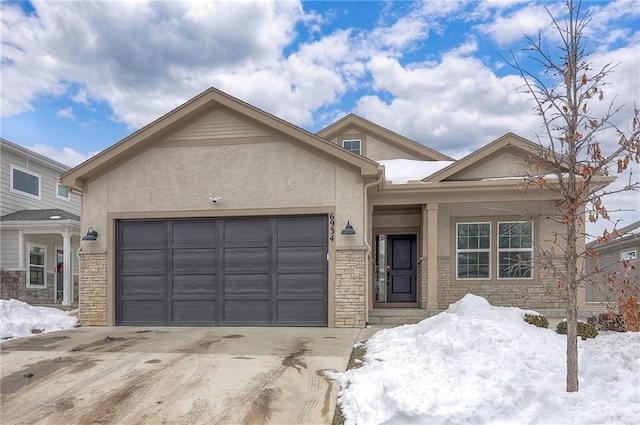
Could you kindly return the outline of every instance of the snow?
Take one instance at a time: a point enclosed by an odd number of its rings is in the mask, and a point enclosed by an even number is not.
[[[483,298],[469,294],[442,313],[416,324],[378,331],[366,344],[367,352],[363,367],[331,376],[340,381],[342,388],[339,399],[348,424],[637,424],[640,417],[640,333],[622,333],[602,332],[595,339],[579,340],[579,377],[580,389],[578,393],[565,393],[565,364],[566,336],[557,334],[554,330],[538,328],[523,321],[523,316],[527,311],[512,307],[493,307]]]
[[[13,300],[0,300],[0,340],[12,339],[32,336],[39,333],[46,333],[71,328],[77,325],[77,318],[73,315],[78,311],[76,310],[65,312],[56,308],[44,307],[35,307],[23,302],[11,299]]]
[[[445,168],[454,163],[454,161],[426,161],[398,159],[392,160],[382,160],[377,162],[385,167],[385,180],[390,181],[395,184],[405,184],[410,180],[421,180]]]

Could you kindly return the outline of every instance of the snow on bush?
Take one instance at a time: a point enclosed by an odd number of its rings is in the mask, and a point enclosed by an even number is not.
[[[37,333],[45,333],[74,327],[77,322],[77,318],[72,315],[72,312],[65,312],[56,308],[44,307],[35,307],[23,302],[11,299],[13,300],[0,300],[0,340],[25,337],[31,336]]]
[[[523,321],[524,314],[533,312],[511,307],[493,307],[483,298],[469,294],[442,313],[417,324],[379,331],[368,341],[364,367],[337,374],[342,386],[339,400],[348,424],[501,424],[525,423],[558,424],[635,424],[640,416],[640,333],[604,333],[594,339],[579,342],[580,392],[565,393],[566,337],[551,330],[532,326]]]

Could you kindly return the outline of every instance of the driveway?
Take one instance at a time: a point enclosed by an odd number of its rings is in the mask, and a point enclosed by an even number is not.
[[[1,418],[4,425],[21,423],[66,424],[326,424],[331,423],[338,387],[324,375],[324,371],[345,371],[352,345],[360,339],[361,329],[292,328],[88,327],[41,335],[25,339],[5,342],[0,345],[1,381]]]

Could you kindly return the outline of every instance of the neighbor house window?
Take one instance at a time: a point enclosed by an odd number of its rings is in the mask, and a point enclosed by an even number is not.
[[[457,244],[456,248],[457,258],[457,279],[490,279],[491,237],[491,223],[484,222],[482,223],[458,223],[456,232]]]
[[[37,174],[12,164],[10,167],[10,183],[11,191],[35,198],[40,199],[40,175]]]
[[[342,141],[342,145],[343,147],[351,152],[355,153],[359,155],[361,154],[361,140],[359,139],[354,139],[352,140],[344,140]]]
[[[631,250],[629,251],[621,252],[621,260],[625,260],[630,261],[628,260],[633,260],[637,259],[637,251],[635,250]]]
[[[29,243],[28,247],[29,253],[28,280],[27,284],[31,287],[46,287],[46,247]]]
[[[497,249],[498,263],[498,278],[507,279],[532,278],[533,233],[533,224],[530,222],[498,222],[498,245]]]
[[[61,199],[70,200],[70,198],[69,189],[65,186],[62,185],[58,183],[56,183],[56,197]]]

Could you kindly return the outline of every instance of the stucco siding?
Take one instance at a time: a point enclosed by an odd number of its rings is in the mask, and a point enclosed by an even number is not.
[[[416,156],[390,145],[373,137],[367,136],[366,141],[366,150],[365,155],[366,157],[375,161],[397,159],[401,159],[418,160]]]
[[[524,176],[524,172],[530,168],[530,161],[523,151],[513,148],[502,150],[480,162],[451,177],[450,180],[476,180],[490,178],[494,178],[518,176]]]
[[[226,138],[259,137],[269,135],[269,133],[250,125],[243,121],[220,110],[216,110],[198,121],[174,134],[165,140],[170,141],[193,140],[202,140]]]

